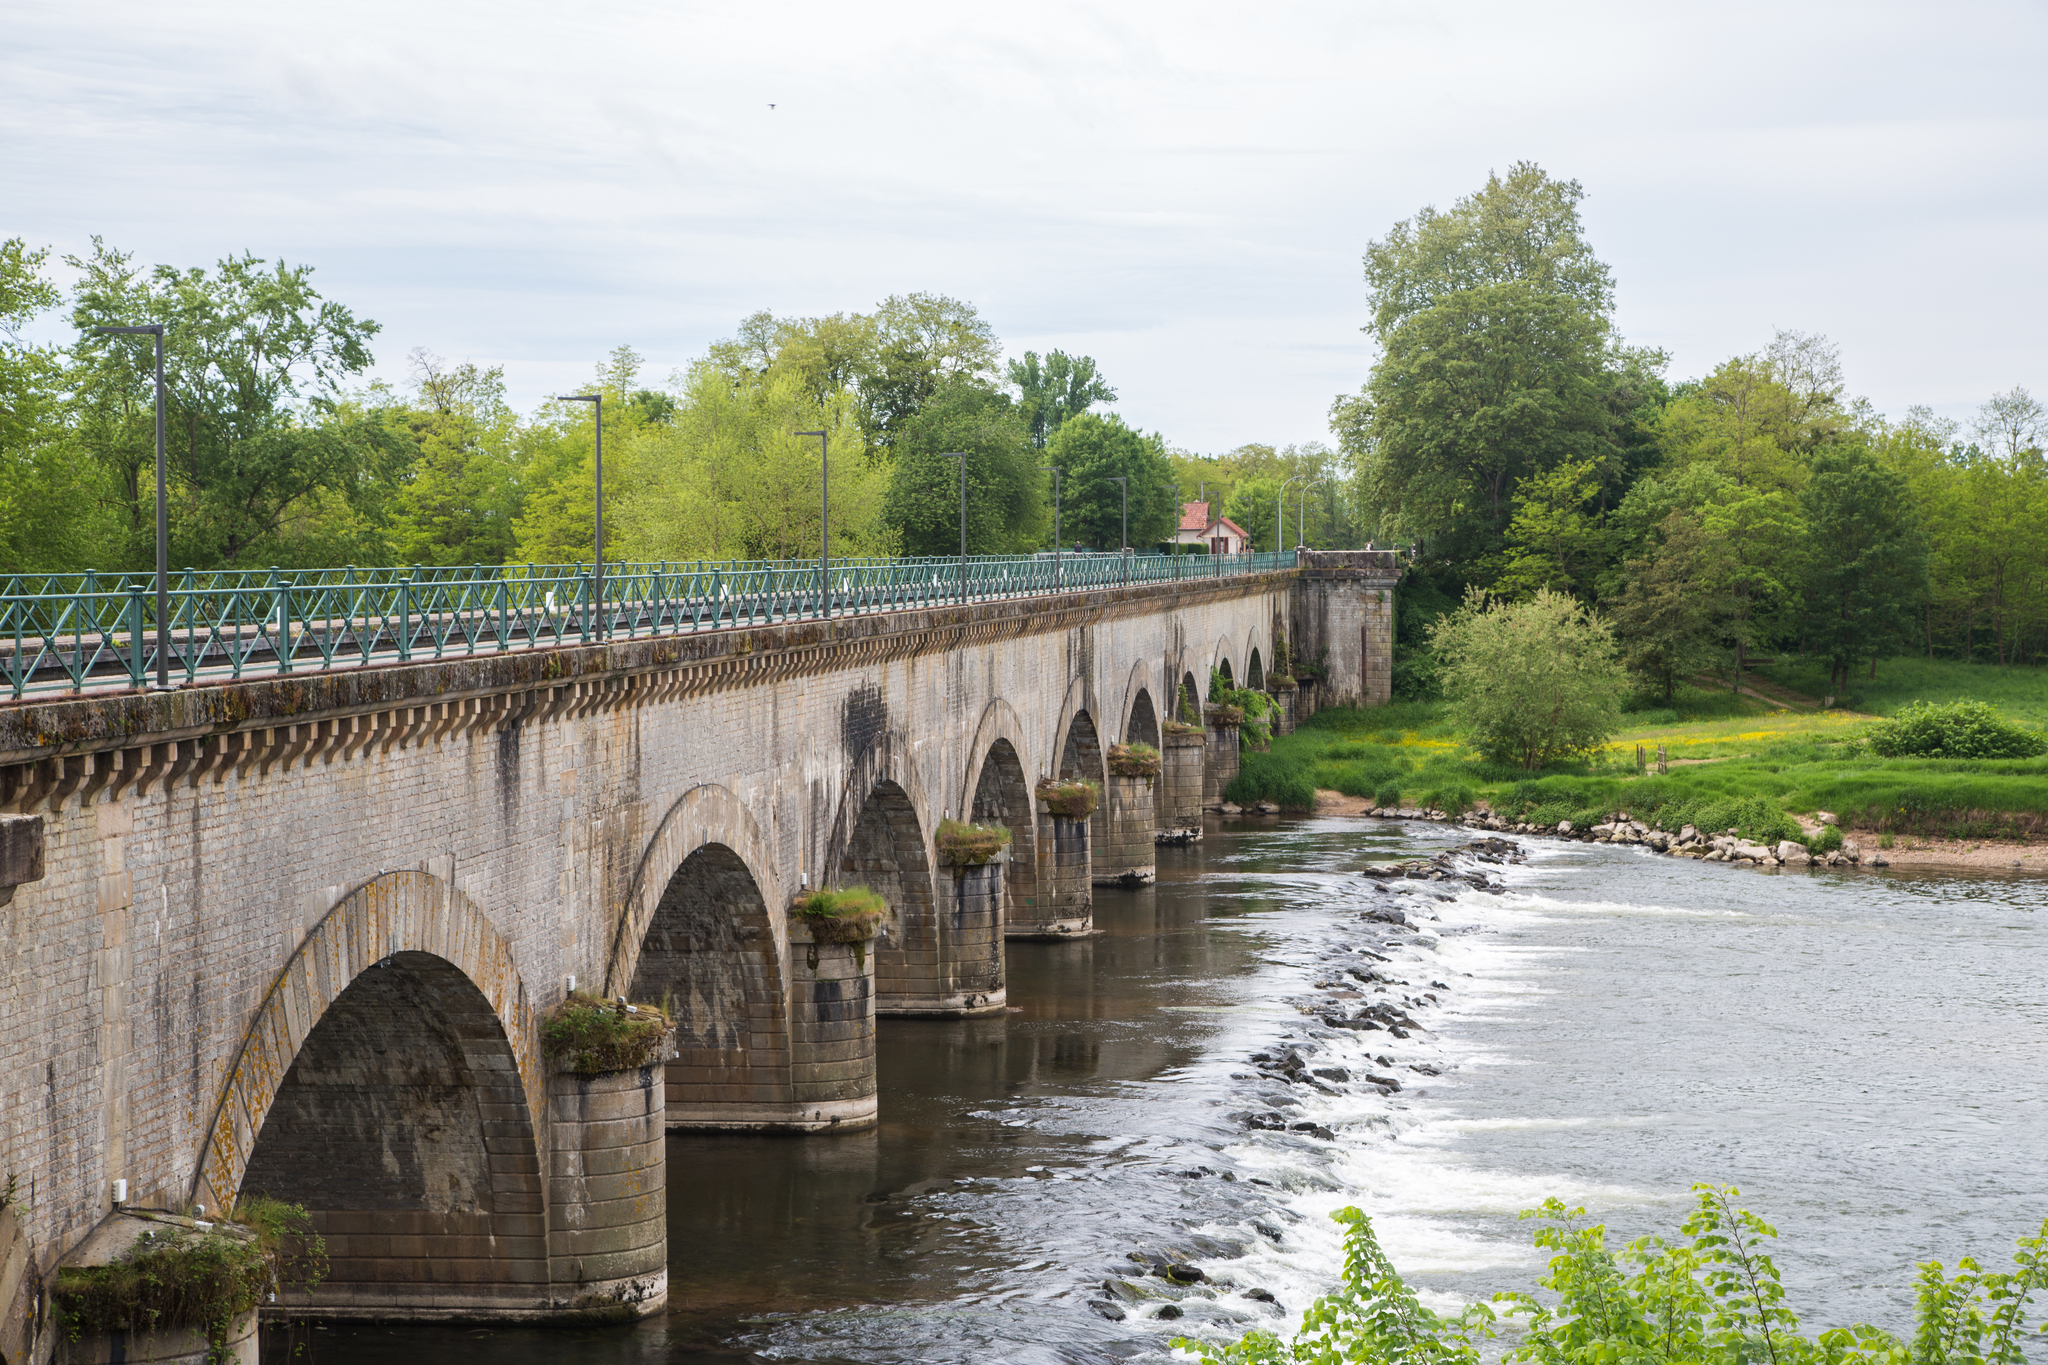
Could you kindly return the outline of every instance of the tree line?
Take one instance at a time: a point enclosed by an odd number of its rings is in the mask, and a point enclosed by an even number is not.
[[[1627,343],[1614,326],[1614,281],[1582,232],[1582,186],[1521,162],[1445,212],[1427,208],[1371,245],[1364,263],[1379,358],[1361,392],[1337,399],[1330,414],[1372,532],[1415,546],[1399,624],[1405,641],[1419,644],[1429,623],[1475,591],[1522,602],[1547,589],[1596,608],[1613,627],[1627,663],[1644,686],[1668,696],[1685,678],[1789,649],[1830,661],[1837,691],[1846,690],[1852,670],[1899,651],[2002,663],[2038,662],[2048,645],[2048,411],[2021,386],[1990,397],[1967,427],[1918,406],[1894,421],[1847,392],[1839,349],[1822,335],[1780,330],[1757,352],[1731,357],[1697,380],[1669,381],[1667,354]],[[1414,696],[1432,688],[1430,654],[1408,649],[1397,666],[1397,687]]]
[[[49,254],[14,238],[0,247],[0,572],[139,570],[154,564],[154,396],[151,338],[95,334],[99,325],[165,324],[166,427],[173,567],[567,563],[592,558],[595,518],[592,405],[551,400],[522,415],[508,404],[503,370],[413,351],[403,384],[369,380],[378,325],[315,290],[311,267],[232,256],[209,269],[148,266],[96,239],[86,256],[63,258],[75,282],[66,291],[51,281]],[[630,346],[613,350],[592,379],[604,399],[607,557],[619,559],[811,558],[821,542],[821,463],[829,466],[833,552],[838,555],[951,555],[959,549],[959,466],[947,455],[965,452],[970,553],[1026,553],[1054,545],[1053,469],[1059,471],[1059,535],[1066,545],[1114,551],[1121,541],[1127,478],[1130,545],[1150,551],[1173,536],[1184,503],[1202,493],[1272,548],[1272,494],[1290,474],[1338,472],[1328,449],[1249,446],[1219,458],[1189,454],[1103,410],[1118,398],[1092,358],[1056,352],[1009,357],[971,304],[918,292],[886,299],[872,312],[797,319],[758,313],[665,382],[652,381]],[[1306,509],[1319,545],[1356,533],[1347,479],[1319,488]],[[77,335],[69,345],[30,345],[23,330],[60,307]],[[1289,540],[1297,540],[1298,497],[1289,494]]]

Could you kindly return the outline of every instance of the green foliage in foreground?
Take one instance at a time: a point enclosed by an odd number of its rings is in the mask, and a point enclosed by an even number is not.
[[[1437,623],[1430,640],[1438,664],[1438,683],[1472,744],[1493,760],[1513,763],[1532,773],[1549,763],[1594,752],[1620,729],[1619,701],[1628,691],[1610,628],[1571,597],[1540,587],[1528,601],[1512,603],[1474,591],[1459,610]]]
[[[216,1225],[210,1232],[169,1223],[141,1235],[121,1260],[102,1266],[61,1268],[54,1297],[65,1333],[74,1341],[87,1334],[147,1333],[186,1328],[207,1338],[209,1363],[231,1360],[230,1336],[236,1321],[256,1307],[266,1294],[309,1290],[325,1278],[329,1267],[325,1247],[304,1208],[259,1196],[239,1201],[233,1219],[255,1234]]]
[[[565,1060],[569,1070],[578,1074],[593,1075],[638,1068],[659,1059],[670,1024],[665,1010],[653,1005],[629,1006],[623,999],[607,1001],[585,992],[574,992],[544,1020],[541,1032],[544,1054]]]
[[[1678,1241],[1641,1238],[1616,1252],[1606,1247],[1605,1229],[1554,1199],[1522,1216],[1542,1220],[1534,1244],[1554,1253],[1539,1285],[1558,1297],[1554,1306],[1521,1291],[1495,1294],[1504,1315],[1526,1319],[1526,1331],[1502,1358],[1514,1365],[1664,1365],[2022,1365],[2027,1304],[2048,1281],[2048,1220],[2035,1236],[2019,1239],[2013,1272],[1988,1272],[1966,1257],[1951,1277],[1939,1262],[1922,1263],[1917,1283],[1917,1321],[1910,1339],[1864,1323],[1805,1336],[1768,1249],[1776,1230],[1735,1203],[1739,1190],[1703,1184]],[[1479,1342],[1494,1337],[1498,1314],[1484,1303],[1452,1316],[1422,1306],[1378,1244],[1369,1219],[1354,1207],[1332,1215],[1346,1227],[1343,1285],[1311,1306],[1291,1344],[1261,1330],[1223,1346],[1181,1338],[1175,1344],[1213,1365],[1262,1365],[1283,1362],[1385,1362],[1389,1365],[1479,1365]]]
[[[1945,703],[1915,703],[1901,710],[1894,718],[1874,724],[1866,735],[1872,751],[1884,757],[1923,757],[1965,759],[2032,758],[2048,752],[2048,739],[2017,726],[1982,701],[1954,701]]]

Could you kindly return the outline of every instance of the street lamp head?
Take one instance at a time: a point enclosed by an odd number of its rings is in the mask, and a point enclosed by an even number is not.
[[[557,401],[572,401],[602,403],[602,394],[581,394],[579,395],[556,395]]]
[[[163,324],[149,324],[147,325],[121,326],[94,326],[90,330],[99,334],[148,334],[161,337],[165,329]]]

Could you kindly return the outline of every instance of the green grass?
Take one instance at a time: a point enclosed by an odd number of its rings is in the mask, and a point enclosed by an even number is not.
[[[1886,717],[1914,701],[1978,700],[1988,702],[2017,722],[2038,728],[2048,728],[2048,669],[1902,657],[1879,661],[1877,679],[1869,679],[1867,665],[1852,669],[1846,697],[1837,699],[1840,707]],[[1828,691],[1826,662],[1788,660],[1770,669],[1759,670],[1759,676],[1819,699]]]
[[[1294,734],[1276,739],[1269,753],[1249,753],[1225,796],[1242,804],[1268,798],[1287,808],[1309,807],[1318,787],[1387,804],[1459,810],[1481,800],[1504,815],[1539,824],[1597,824],[1618,809],[1673,829],[1686,822],[1717,831],[1732,827],[1755,839],[1800,838],[1795,816],[1831,811],[1852,828],[1928,836],[2028,838],[2048,834],[2048,757],[2017,760],[1884,759],[1857,742],[1869,719],[1851,714],[1787,712],[1751,702],[1746,710],[1717,710],[1691,693],[1680,694],[1692,719],[1666,720],[1661,708],[1624,717],[1634,725],[1594,760],[1532,775],[1482,758],[1463,744],[1441,703],[1403,702],[1376,709],[1321,711]],[[1676,762],[1667,775],[1636,775],[1632,751],[1639,742],[1652,754],[1659,741]]]

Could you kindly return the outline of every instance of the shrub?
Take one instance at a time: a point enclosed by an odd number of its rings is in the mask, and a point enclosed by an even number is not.
[[[229,1361],[229,1335],[238,1319],[255,1308],[267,1291],[306,1291],[324,1279],[329,1266],[324,1245],[303,1208],[258,1196],[238,1202],[231,1222],[217,1222],[209,1230],[168,1221],[141,1234],[120,1260],[104,1266],[59,1268],[54,1302],[65,1332],[74,1341],[85,1334],[146,1333],[185,1327],[206,1335],[209,1362]]]
[[[1217,670],[1212,670],[1210,680],[1211,716],[1222,723],[1240,725],[1242,743],[1262,745],[1271,739],[1270,717],[1278,712],[1278,704],[1265,692],[1232,686]],[[1236,715],[1235,721],[1229,718],[1233,711]]]
[[[1874,723],[1865,734],[1871,749],[1880,756],[1967,759],[2030,758],[2048,752],[2048,739],[2009,720],[1987,703],[1966,700],[1943,703],[1916,703],[1903,708],[1892,718]]]
[[[1108,751],[1107,761],[1110,772],[1118,776],[1152,778],[1158,775],[1161,765],[1161,756],[1158,749],[1142,743],[1113,744]]]
[[[1036,795],[1051,813],[1068,818],[1088,818],[1097,808],[1100,801],[1100,789],[1095,783],[1082,779],[1043,779],[1037,784]]]
[[[1243,757],[1240,772],[1224,790],[1224,798],[1244,806],[1268,799],[1286,809],[1313,810],[1316,786],[1313,768],[1301,759],[1288,753],[1247,752]]]
[[[1420,802],[1425,808],[1438,810],[1453,816],[1461,815],[1473,807],[1475,799],[1472,789],[1464,783],[1454,783],[1433,788],[1424,794]]]
[[[630,1005],[622,999],[607,1001],[588,992],[573,992],[542,1021],[543,1054],[565,1060],[568,1069],[576,1074],[593,1075],[633,1069],[655,1062],[665,1053],[670,1024],[666,1011],[655,1005]]]
[[[873,937],[887,916],[887,902],[879,892],[863,885],[837,889],[817,889],[798,896],[792,907],[793,912],[804,921],[816,943],[863,944]]]
[[[1373,795],[1374,806],[1384,809],[1399,809],[1403,793],[1397,784],[1387,784],[1380,787]]]
[[[1244,708],[1236,705],[1219,703],[1209,705],[1205,712],[1210,724],[1243,726],[1247,717]]]
[[[1162,729],[1165,734],[1172,735],[1202,735],[1204,731],[1202,725],[1172,719],[1163,722]]]
[[[1514,763],[1531,772],[1557,760],[1594,753],[1619,727],[1618,699],[1626,693],[1626,682],[1609,627],[1571,598],[1542,589],[1527,603],[1505,603],[1475,589],[1460,609],[1434,626],[1431,647],[1439,661],[1439,685],[1451,703],[1452,717],[1487,758]]]
[[[1829,825],[1824,827],[1806,841],[1810,852],[1821,854],[1829,853],[1841,849],[1843,842],[1843,836],[1839,826]]]
[[[1917,1329],[1910,1342],[1868,1325],[1832,1329],[1809,1340],[1789,1303],[1769,1246],[1776,1229],[1737,1205],[1738,1189],[1696,1184],[1697,1203],[1674,1240],[1648,1236],[1618,1251],[1607,1244],[1605,1228],[1553,1198],[1522,1216],[1542,1220],[1532,1240],[1551,1255],[1538,1286],[1547,1293],[1507,1292],[1491,1296],[1505,1314],[1527,1322],[1504,1351],[1479,1346],[1496,1335],[1497,1311],[1481,1300],[1450,1316],[1424,1306],[1377,1243],[1369,1220],[1355,1207],[1331,1215],[1346,1228],[1344,1268],[1340,1287],[1309,1307],[1291,1344],[1260,1328],[1227,1345],[1179,1337],[1174,1344],[1209,1365],[1250,1365],[1288,1361],[1383,1362],[1389,1365],[1476,1365],[1491,1358],[1517,1365],[1559,1365],[1563,1362],[1684,1361],[1696,1365],[1752,1365],[1756,1362],[1994,1362],[2011,1365],[2026,1359],[2030,1302],[2048,1282],[2048,1220],[2035,1236],[2019,1238],[2012,1271],[1987,1271],[1965,1258],[1951,1275],[1937,1262],[1921,1263],[1917,1280]]]
[[[953,866],[978,866],[987,864],[1004,848],[1012,844],[1013,832],[1005,826],[967,823],[948,818],[941,820],[936,833],[935,843],[940,862]]]

